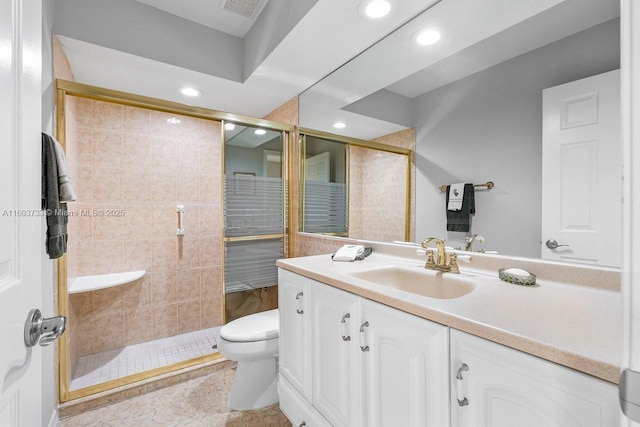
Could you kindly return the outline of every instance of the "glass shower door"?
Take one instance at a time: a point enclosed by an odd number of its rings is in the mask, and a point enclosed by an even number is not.
[[[276,260],[287,256],[286,243],[286,195],[283,178],[286,174],[285,149],[285,132],[235,125],[227,122],[225,129],[224,219],[225,231],[224,243],[225,261],[224,272],[225,294],[225,317],[227,322],[252,313],[277,308],[277,273]]]

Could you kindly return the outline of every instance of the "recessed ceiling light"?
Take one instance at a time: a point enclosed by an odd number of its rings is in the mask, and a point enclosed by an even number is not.
[[[417,33],[414,37],[415,42],[419,45],[425,46],[435,44],[440,40],[441,36],[440,32],[434,29],[425,29]]]
[[[334,128],[341,129],[346,127],[346,124],[342,122],[337,122],[333,124],[333,126]]]
[[[373,0],[368,2],[364,8],[364,12],[366,16],[370,18],[377,19],[381,18],[385,16],[390,12],[391,8],[391,4],[386,0]]]
[[[256,129],[254,133],[257,135],[263,135],[267,133],[267,131],[263,129]]]
[[[195,88],[186,86],[181,88],[180,89],[180,93],[185,96],[190,97],[197,97],[201,95],[201,91]]]
[[[233,123],[225,123],[224,128],[225,126],[225,130],[234,130],[236,125]]]

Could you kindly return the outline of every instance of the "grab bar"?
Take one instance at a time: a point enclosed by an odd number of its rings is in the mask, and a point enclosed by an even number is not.
[[[178,236],[184,236],[185,232],[184,227],[184,221],[183,223],[184,217],[184,205],[177,205],[178,222],[177,235]]]

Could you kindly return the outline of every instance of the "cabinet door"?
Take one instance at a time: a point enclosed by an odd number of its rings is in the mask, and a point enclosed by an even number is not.
[[[293,386],[309,400],[311,399],[311,356],[309,335],[310,331],[310,304],[309,279],[279,268],[278,288],[280,325],[279,346],[279,372],[290,381]]]
[[[312,281],[312,404],[335,426],[355,427],[362,424],[361,402],[362,398],[359,356],[360,351],[357,346],[357,328],[359,324],[359,297],[327,285]]]
[[[365,368],[366,425],[372,427],[378,426],[383,427],[390,426],[439,427],[449,425],[449,380],[446,375],[448,363],[448,328],[440,325],[368,300],[363,300],[362,305],[363,331],[358,338]]]
[[[614,385],[553,363],[452,329],[451,334],[451,377],[453,382],[452,393],[452,426],[505,427],[607,427],[619,425],[617,402],[617,389]],[[461,380],[455,378],[463,363],[469,368],[460,371]],[[462,407],[458,402],[458,398],[466,398],[468,403]]]

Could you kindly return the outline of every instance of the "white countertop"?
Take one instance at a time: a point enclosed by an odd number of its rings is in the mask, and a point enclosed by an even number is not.
[[[424,297],[353,277],[348,273],[376,266],[389,265],[403,265],[409,267],[423,267],[425,260],[415,256],[403,257],[374,251],[371,256],[362,261],[350,262],[333,262],[329,255],[323,255],[279,260],[277,266],[421,317],[537,356],[614,383],[618,382],[622,353],[622,304],[620,291],[609,283],[600,287],[591,283],[587,285],[566,281],[567,274],[563,274],[565,282],[542,279],[537,271],[528,270],[538,275],[537,287],[518,286],[499,281],[496,270],[479,268],[479,265],[460,263],[461,275],[472,279],[476,285],[472,292],[459,298],[444,300]],[[512,262],[507,258],[489,257],[490,263],[501,262],[507,267],[523,267],[523,263]],[[567,267],[576,271],[575,277],[589,276],[590,268]],[[532,263],[533,268],[544,269],[545,263]],[[556,263],[548,266],[550,270],[561,268]],[[481,259],[475,264],[483,264]]]

